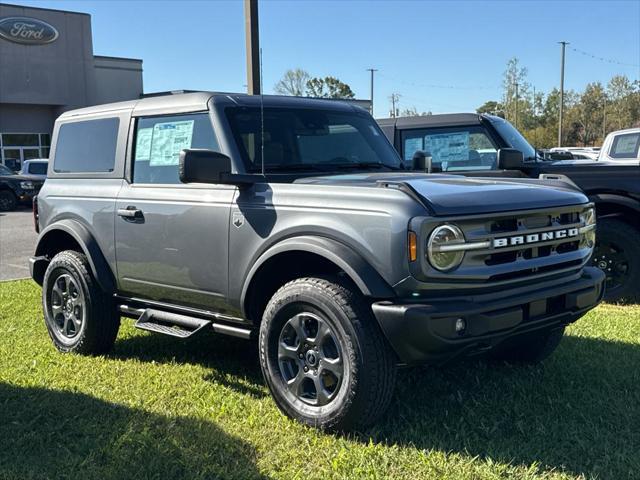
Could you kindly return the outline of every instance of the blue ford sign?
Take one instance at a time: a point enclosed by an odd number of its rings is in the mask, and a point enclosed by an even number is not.
[[[41,45],[51,43],[57,39],[59,34],[56,28],[46,22],[38,19],[27,17],[6,17],[0,19],[0,37],[13,42],[28,45]]]

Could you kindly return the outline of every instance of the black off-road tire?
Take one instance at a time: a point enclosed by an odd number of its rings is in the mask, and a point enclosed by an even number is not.
[[[278,407],[288,416],[304,424],[325,430],[344,431],[364,428],[374,423],[388,408],[394,392],[396,369],[396,359],[371,312],[370,306],[356,289],[337,278],[302,278],[289,282],[276,292],[265,309],[259,335],[259,348],[261,368],[266,382]],[[288,386],[278,358],[285,329],[293,318],[307,314],[315,315],[330,328],[343,362],[343,375],[329,403],[320,406],[307,404],[301,395],[297,397]],[[317,372],[323,375],[321,359]],[[300,362],[306,365],[306,358]]]
[[[564,335],[564,326],[556,329],[532,333],[509,341],[507,344],[498,346],[496,350],[491,353],[491,357],[496,360],[514,363],[529,363],[534,364],[542,362],[552,354],[558,347]]]
[[[596,235],[596,245],[592,259],[592,264],[602,269],[607,277],[605,285],[604,300],[611,302],[634,302],[640,300],[640,231],[631,225],[616,217],[598,219]]]
[[[85,254],[68,250],[59,253],[51,260],[45,273],[42,290],[42,301],[46,327],[55,347],[62,352],[71,352],[88,355],[98,355],[107,353],[112,349],[119,329],[120,317],[110,296],[101,290],[94,278]],[[66,328],[67,333],[74,332],[69,336],[65,334],[61,325],[67,317],[60,309],[60,295],[52,293],[55,287],[60,292],[65,283],[69,286],[68,290],[77,292],[76,303],[81,306],[82,320],[78,326],[72,321],[77,317],[69,315],[72,327]],[[66,302],[73,300],[73,294],[69,294]],[[58,313],[54,315],[54,308]]]
[[[0,190],[0,211],[11,211],[16,209],[17,205],[17,197],[12,191],[8,190]]]

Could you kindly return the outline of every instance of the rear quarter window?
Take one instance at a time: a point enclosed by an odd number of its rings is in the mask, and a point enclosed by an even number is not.
[[[637,133],[622,134],[614,137],[609,156],[615,159],[637,159],[640,146],[640,132]]]
[[[119,123],[119,118],[106,118],[62,124],[59,130],[56,146],[53,170],[57,173],[79,173],[110,172],[114,171]]]

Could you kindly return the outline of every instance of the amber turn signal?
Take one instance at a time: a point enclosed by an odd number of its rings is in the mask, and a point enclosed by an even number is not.
[[[408,252],[409,260],[412,262],[417,260],[417,236],[415,232],[409,230],[408,235]]]

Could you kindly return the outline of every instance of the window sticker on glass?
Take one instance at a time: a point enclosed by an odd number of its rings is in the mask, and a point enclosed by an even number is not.
[[[153,135],[153,128],[141,128],[137,133],[135,160],[138,161],[145,161],[150,159],[152,137]]]
[[[617,138],[615,143],[614,152],[619,155],[627,154],[630,156],[635,155],[636,150],[638,141],[638,135],[622,135]]]
[[[183,149],[190,148],[192,140],[194,124],[193,120],[161,123],[154,124],[150,152],[150,166],[170,166],[178,164],[179,156],[179,152]]]
[[[453,161],[467,159],[469,148],[469,132],[454,133],[430,135],[425,136],[425,150],[430,153],[434,162],[440,163]]]
[[[416,138],[406,138],[404,148],[404,160],[407,161],[412,159],[415,152],[419,150],[423,150],[423,140],[420,136]]]

